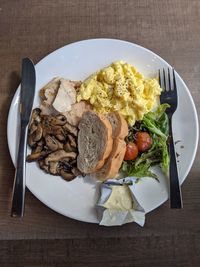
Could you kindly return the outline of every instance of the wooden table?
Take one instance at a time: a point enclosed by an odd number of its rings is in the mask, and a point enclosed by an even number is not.
[[[149,266],[200,266],[200,178],[199,151],[192,168],[182,188],[183,192],[184,210],[170,210],[167,203],[147,215],[145,228],[141,228],[135,224],[129,224],[122,227],[107,228],[92,224],[80,222],[61,216],[48,208],[38,200],[28,191],[26,195],[26,213],[24,219],[10,219],[10,203],[14,172],[7,145],[6,132],[7,117],[10,104],[16,89],[20,82],[21,59],[27,56],[33,59],[35,63],[52,51],[69,43],[84,39],[102,37],[124,39],[142,45],[160,55],[172,65],[184,79],[194,99],[198,112],[200,112],[200,1],[178,0],[168,0],[162,1],[150,0],[134,1],[126,0],[94,1],[68,0],[48,1],[0,0],[0,114],[1,118],[0,145],[0,266]]]

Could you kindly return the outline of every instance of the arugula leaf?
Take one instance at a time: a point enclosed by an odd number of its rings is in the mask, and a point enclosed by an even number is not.
[[[141,164],[136,167],[134,164],[131,166],[125,161],[124,161],[122,166],[122,170],[130,176],[134,176],[138,178],[147,177],[151,177],[157,180],[159,180],[158,179],[157,175],[149,170],[150,166],[150,164],[144,163]]]
[[[166,103],[159,105],[157,109],[155,110],[157,111],[153,111],[149,112],[143,116],[150,118],[148,119],[155,121],[159,121],[163,114],[165,113],[166,109],[170,107],[170,105]]]
[[[162,156],[161,167],[164,173],[168,176],[169,174],[169,167],[170,159],[168,149],[167,143],[165,141],[161,139],[160,141],[160,145],[162,148]]]
[[[166,115],[165,111],[169,106],[170,108],[169,104],[161,104],[155,112],[150,112],[144,115],[144,117],[142,121],[142,125],[146,128],[152,133],[154,133],[159,136],[167,140],[169,132],[169,126],[167,114]]]
[[[169,121],[168,117],[166,113],[163,113],[158,122],[159,124],[160,129],[168,138],[169,132]]]
[[[167,104],[163,104],[158,107],[156,111],[145,114],[142,121],[138,122],[129,130],[129,134],[127,140],[128,141],[134,141],[134,136],[137,131],[148,131],[151,136],[153,142],[152,146],[148,151],[141,154],[138,157],[135,161],[124,161],[122,166],[122,170],[129,176],[134,176],[139,178],[147,176],[157,179],[159,178],[154,173],[150,171],[150,167],[156,165],[160,165],[164,173],[168,176],[169,170],[169,162],[170,160],[168,150],[167,141],[169,133],[169,124],[168,117],[165,111],[170,106]]]
[[[159,136],[160,136],[164,139],[165,139],[166,141],[167,137],[156,124],[156,122],[154,120],[150,119],[149,118],[144,116],[143,121],[142,119],[142,123],[144,126],[145,127],[152,133],[154,133]]]

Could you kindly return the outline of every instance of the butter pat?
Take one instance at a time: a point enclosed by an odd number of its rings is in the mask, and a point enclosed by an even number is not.
[[[133,177],[127,177],[118,180],[112,179],[108,180],[101,184],[100,190],[101,194],[97,204],[97,214],[99,221],[99,225],[110,226],[122,225],[127,223],[134,222],[142,226],[144,225],[145,221],[145,211],[138,201],[134,194],[137,178]]]
[[[103,206],[107,209],[116,210],[128,210],[133,209],[134,204],[132,198],[130,190],[128,186],[126,185],[120,186],[122,185],[115,185],[117,186],[112,186],[112,191],[110,196]]]

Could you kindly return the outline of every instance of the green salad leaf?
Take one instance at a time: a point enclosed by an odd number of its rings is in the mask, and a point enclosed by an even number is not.
[[[149,165],[146,161],[146,163],[142,163],[136,167],[134,164],[131,164],[125,161],[124,161],[122,166],[122,170],[130,176],[134,176],[138,178],[146,177],[146,176],[154,178],[157,180],[158,180],[158,178],[156,174],[149,170],[150,166],[150,162]]]
[[[167,115],[165,112],[166,108],[170,107],[169,104],[161,104],[155,112],[150,112],[144,115],[142,122],[142,126],[146,128],[149,132],[154,133],[158,136],[162,137],[163,139],[167,140],[169,132],[169,124]]]
[[[122,166],[122,170],[129,176],[134,176],[138,178],[144,177],[146,176],[158,179],[157,175],[150,170],[150,166],[151,167],[155,165],[160,165],[164,173],[168,176],[169,168],[169,158],[168,147],[167,143],[169,132],[169,124],[168,117],[165,111],[170,106],[167,104],[163,104],[158,107],[156,111],[145,114],[142,121],[138,122],[129,130],[129,134],[126,141],[130,142],[134,141],[134,136],[136,132],[141,131],[147,131],[150,135],[153,141],[152,146],[147,152],[142,153],[138,156],[136,160],[132,161],[124,161]]]

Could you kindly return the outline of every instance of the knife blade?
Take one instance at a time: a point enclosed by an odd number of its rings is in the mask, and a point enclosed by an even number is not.
[[[20,95],[20,136],[18,152],[17,159],[17,164],[15,173],[13,189],[12,200],[11,217],[23,217],[24,211],[25,187],[25,183],[26,171],[25,167],[26,163],[27,136],[27,125],[28,125],[32,109],[35,92],[35,85],[36,79],[35,68],[33,62],[28,58],[24,58],[22,61],[22,77]]]

